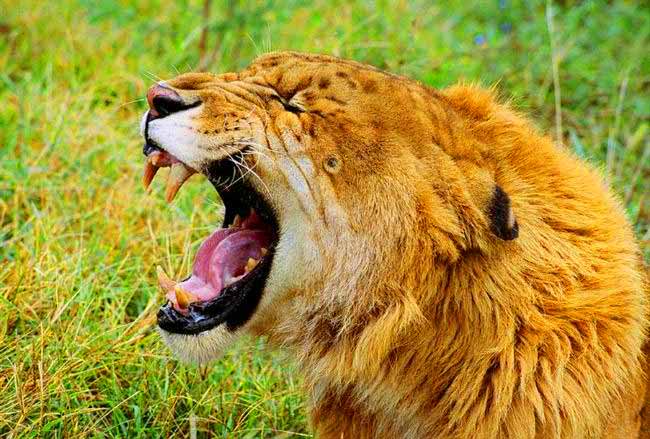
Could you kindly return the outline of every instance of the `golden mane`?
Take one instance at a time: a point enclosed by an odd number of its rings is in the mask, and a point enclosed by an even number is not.
[[[280,159],[260,162],[256,171],[267,186],[291,243],[279,243],[280,252],[300,251],[305,264],[299,269],[284,269],[277,254],[262,305],[245,328],[291,350],[299,360],[313,404],[313,422],[321,438],[431,437],[465,438],[632,437],[638,433],[645,389],[643,346],[648,326],[647,280],[633,233],[620,204],[595,170],[541,134],[523,117],[497,101],[492,91],[462,84],[439,91],[358,63],[322,56],[286,52],[264,55],[242,72],[218,76],[184,75],[169,84],[207,102],[197,131],[216,132],[225,103],[242,102],[258,111],[246,136],[263,136],[264,155],[281,151]]]

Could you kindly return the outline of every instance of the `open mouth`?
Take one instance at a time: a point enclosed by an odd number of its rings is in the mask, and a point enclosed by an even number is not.
[[[194,261],[191,275],[179,282],[170,279],[159,266],[157,270],[159,284],[168,301],[159,311],[157,316],[159,327],[170,332],[184,334],[197,334],[225,323],[230,331],[245,323],[255,311],[261,297],[271,266],[278,235],[277,221],[272,209],[262,196],[246,182],[233,161],[226,158],[208,165],[206,175],[218,192],[225,206],[225,214],[222,226],[210,234],[200,246]],[[196,171],[151,142],[147,142],[143,150],[146,158],[143,182],[147,189],[160,167],[170,167],[166,191],[167,202],[171,202],[180,188]],[[222,183],[226,179],[230,183]]]

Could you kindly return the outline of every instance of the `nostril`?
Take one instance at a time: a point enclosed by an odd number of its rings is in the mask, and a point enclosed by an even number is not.
[[[159,84],[156,84],[150,88],[147,94],[147,99],[150,109],[150,116],[153,118],[158,118],[166,116],[170,114],[196,106],[197,102],[189,104],[185,103],[182,97],[174,90]]]
[[[160,115],[161,117],[180,111],[185,107],[183,102],[179,95],[174,96],[165,94],[166,95],[158,95],[153,98],[153,104],[152,108],[156,110]]]

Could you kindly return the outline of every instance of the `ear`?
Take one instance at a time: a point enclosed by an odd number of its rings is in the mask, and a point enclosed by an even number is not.
[[[489,219],[491,224],[491,228],[495,235],[504,240],[512,240],[518,237],[519,228],[509,197],[504,190],[500,186],[496,185],[494,191],[492,199],[489,206],[488,213]]]

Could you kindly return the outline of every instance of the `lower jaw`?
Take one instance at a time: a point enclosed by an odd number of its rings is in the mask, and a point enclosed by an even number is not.
[[[196,335],[224,324],[227,330],[234,331],[244,325],[256,311],[261,299],[271,267],[275,248],[271,247],[266,255],[260,261],[256,269],[247,276],[245,282],[237,282],[223,289],[217,297],[205,302],[195,302],[189,305],[185,315],[174,308],[172,304],[168,303],[161,307],[157,315],[158,326],[167,332],[179,334]]]
[[[171,333],[165,330],[159,329],[160,335],[165,344],[172,352],[176,358],[183,362],[196,365],[204,365],[220,357],[226,350],[241,334],[237,332],[230,332],[223,326],[217,326],[198,335],[188,335]],[[200,336],[200,343],[196,341]]]

